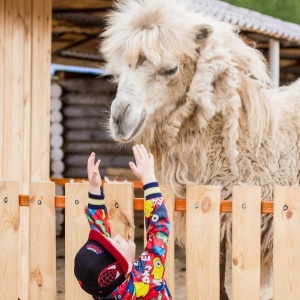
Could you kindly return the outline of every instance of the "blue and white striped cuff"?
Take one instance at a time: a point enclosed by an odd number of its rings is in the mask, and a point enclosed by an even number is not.
[[[102,192],[101,195],[97,195],[89,193],[88,194],[88,207],[90,208],[94,208],[105,205],[105,196]]]
[[[144,197],[146,200],[155,198],[159,197],[163,197],[162,196],[159,186],[158,182],[152,182],[143,186],[144,192]]]

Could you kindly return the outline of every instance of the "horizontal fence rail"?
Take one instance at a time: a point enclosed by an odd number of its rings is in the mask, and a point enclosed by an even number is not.
[[[205,299],[210,300],[219,299],[220,223],[221,213],[231,213],[232,225],[232,299],[259,300],[261,261],[260,263],[261,243],[261,214],[269,213],[273,215],[274,262],[273,260],[274,299],[298,299],[300,294],[300,187],[274,187],[274,201],[261,201],[261,187],[250,187],[240,186],[234,187],[232,200],[222,200],[220,186],[187,186],[186,199],[177,199],[168,186],[161,187],[166,203],[171,223],[177,222],[174,211],[183,211],[186,217],[186,299]],[[18,195],[18,182],[0,181],[0,238],[1,242],[0,271],[0,299],[18,299],[18,266],[17,259],[22,253],[18,253],[20,212],[25,206],[29,208],[29,217],[28,221],[30,253],[28,258],[30,279],[29,286],[29,299],[56,299],[55,207],[65,207],[65,300],[88,300],[89,296],[81,290],[73,274],[73,266],[75,254],[87,239],[89,228],[84,212],[87,202],[88,182],[69,182],[65,179],[58,182],[35,182],[30,185],[30,195]],[[124,183],[104,183],[103,186],[112,227],[112,235],[119,234],[128,239],[134,240],[134,210],[143,210],[143,199],[134,197],[134,188],[142,188],[141,183],[126,182]],[[166,279],[175,300],[175,244],[174,230],[172,225],[169,240],[169,251],[167,260]],[[55,184],[65,185],[65,196],[55,195]]]
[[[273,212],[273,202],[271,201],[261,201],[261,213],[264,214],[272,214]],[[220,212],[225,213],[232,213],[232,201],[230,200],[222,200],[220,204]],[[179,211],[184,212],[186,211],[186,199],[175,199],[175,211]],[[134,204],[134,210],[141,211],[144,209],[144,199],[142,198],[133,198]],[[65,196],[56,195],[55,198],[55,207],[58,208],[64,208],[66,204],[65,203]],[[19,205],[22,206],[29,206],[29,196],[27,195],[19,195]]]
[[[266,214],[273,214],[273,201],[261,201],[261,213]],[[232,200],[222,200],[220,204],[220,212],[225,213],[232,213]],[[64,178],[55,179],[53,177],[52,181],[59,185],[64,185],[67,183],[81,183],[85,182],[85,179],[80,179],[72,180]],[[175,211],[179,211],[186,212],[186,199],[175,199]],[[134,210],[142,211],[144,208],[144,198],[134,198]],[[55,198],[55,206],[58,208],[65,208],[65,197],[56,195]],[[29,206],[29,195],[19,195],[19,206]],[[135,189],[142,189],[142,183],[138,181],[128,181],[132,183]]]

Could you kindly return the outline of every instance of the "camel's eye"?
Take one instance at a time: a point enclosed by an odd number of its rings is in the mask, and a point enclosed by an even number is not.
[[[175,74],[178,69],[178,66],[175,67],[171,69],[164,69],[159,73],[163,76],[170,76]]]

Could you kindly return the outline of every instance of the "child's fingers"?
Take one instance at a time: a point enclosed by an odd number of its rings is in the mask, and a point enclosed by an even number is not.
[[[141,152],[143,156],[143,157],[147,156],[147,152],[144,145],[142,144],[141,143],[140,148]]]
[[[102,160],[98,159],[95,165],[95,169],[96,167],[98,169],[100,165],[101,161]]]
[[[133,153],[136,161],[139,161],[140,159],[140,155],[138,149],[138,145],[134,145],[132,149],[133,149]]]
[[[131,169],[135,176],[137,176],[139,179],[139,174],[138,170],[136,166],[133,162],[129,162],[129,165]]]
[[[101,161],[99,158],[98,160],[94,166],[93,165],[93,169],[92,173],[93,177],[99,176],[97,175],[99,174],[100,176],[99,170],[99,166],[101,162]]]
[[[143,144],[142,143],[141,147],[143,154],[146,158],[149,158],[149,153]]]
[[[88,160],[88,166],[93,165],[94,165],[95,155],[95,154],[96,153],[92,152],[89,157]]]
[[[145,153],[144,149],[145,149],[143,145],[137,145],[137,150],[141,159],[144,159],[145,157]]]

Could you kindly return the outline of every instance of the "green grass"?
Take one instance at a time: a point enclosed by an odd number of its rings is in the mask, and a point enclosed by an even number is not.
[[[272,16],[286,21],[295,23],[300,24],[300,0],[223,0],[223,1],[231,4],[237,6],[243,7],[252,10],[260,12],[264,14]]]

